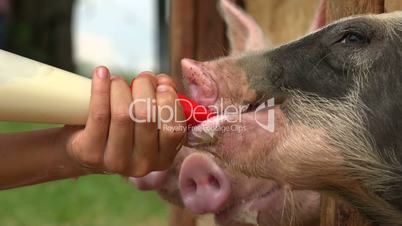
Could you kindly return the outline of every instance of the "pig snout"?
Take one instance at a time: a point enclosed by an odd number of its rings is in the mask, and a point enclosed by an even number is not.
[[[204,154],[194,153],[187,157],[184,161],[182,165],[179,177],[179,185],[182,198],[185,205],[188,208],[193,212],[199,214],[216,212],[223,208],[228,200],[231,193],[231,184],[229,178],[222,168],[217,165],[210,157]]]
[[[189,59],[182,59],[181,64],[183,76],[187,79],[190,95],[195,99],[201,104],[207,106],[213,104],[217,99],[218,90],[216,82],[213,80],[212,75],[213,71],[206,67],[203,62],[199,62]]]
[[[154,190],[159,189],[162,187],[166,180],[168,175],[167,170],[165,171],[158,171],[152,172],[143,177],[137,178],[132,177],[130,179],[136,187],[140,190]]]

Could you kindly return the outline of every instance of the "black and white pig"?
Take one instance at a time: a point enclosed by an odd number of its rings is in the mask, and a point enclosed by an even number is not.
[[[221,109],[231,105],[239,106],[246,105],[250,106],[240,115],[223,114],[205,122],[193,130],[190,142],[198,148],[208,151],[232,170],[262,179],[274,179],[286,190],[314,190],[340,196],[359,209],[362,214],[378,225],[402,225],[402,11],[387,14],[358,16],[340,20],[298,40],[271,50],[254,52],[223,58],[208,63],[189,62],[192,73],[186,73],[192,97],[204,104]],[[242,46],[259,46],[264,40],[247,40]],[[275,105],[271,108],[259,108],[271,98],[275,98]],[[260,122],[274,125],[274,131],[267,130]],[[241,132],[224,128],[232,127],[243,128]],[[287,202],[292,207],[291,195],[289,192]]]
[[[218,224],[225,226],[262,225],[260,226],[290,225],[291,220],[293,224],[310,226],[319,225],[319,211],[320,197],[317,192],[309,191],[297,191],[292,194],[293,206],[285,206],[288,193],[285,188],[272,180],[254,178],[231,171],[224,167],[221,161],[210,154],[186,147],[183,147],[176,157],[173,165],[169,170],[161,172],[154,172],[143,178],[132,179],[138,188],[144,190],[157,190],[162,197],[172,203],[189,209],[196,214],[213,213]],[[252,18],[230,1],[220,1],[221,13],[228,26],[228,35],[231,47],[231,57],[214,60],[207,62],[198,62],[188,59],[182,60],[182,71],[187,80],[189,91],[193,97],[203,104],[208,105],[215,103],[218,97],[224,97],[224,105],[234,104],[242,104],[245,99],[252,101],[255,95],[253,92],[248,92],[247,86],[248,82],[244,78],[237,76],[236,67],[232,67],[234,56],[238,56],[247,52],[272,49],[270,42],[266,39],[262,30]],[[317,13],[318,17],[314,21],[314,29],[322,25],[321,7]],[[298,216],[296,219],[289,216]]]

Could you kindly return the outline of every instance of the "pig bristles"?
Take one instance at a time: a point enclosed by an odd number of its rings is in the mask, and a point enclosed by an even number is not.
[[[402,180],[401,175],[402,164],[397,160],[395,150],[389,150],[385,155],[376,150],[376,145],[374,140],[369,134],[364,124],[367,118],[364,112],[368,109],[360,100],[359,93],[365,89],[368,79],[375,79],[375,76],[368,76],[368,66],[371,62],[367,61],[361,63],[361,72],[345,72],[357,74],[354,89],[344,98],[339,100],[323,98],[314,94],[306,93],[295,90],[288,91],[290,101],[286,103],[286,113],[291,126],[287,128],[280,144],[276,146],[274,150],[270,150],[269,159],[265,158],[266,153],[258,153],[249,157],[253,165],[243,164],[239,160],[216,156],[223,160],[227,159],[226,166],[250,176],[257,176],[263,178],[277,180],[281,185],[288,184],[286,205],[291,211],[284,211],[284,217],[292,224],[295,210],[290,188],[301,190],[311,189],[330,192],[334,191],[348,200],[366,216],[377,216],[379,223],[390,226],[402,225],[402,213],[376,194],[397,195],[391,193],[391,189]],[[210,132],[207,136],[214,137]],[[322,152],[320,156],[315,155]],[[366,189],[370,188],[371,192]]]
[[[283,207],[281,219],[281,225],[297,226],[296,225],[295,223],[297,218],[296,214],[297,212],[294,199],[294,194],[290,186],[286,185],[284,187],[283,185],[284,194]]]
[[[359,74],[354,90],[343,100],[330,100],[310,94],[303,93],[296,91],[288,91],[292,97],[287,107],[290,123],[297,128],[304,129],[308,128],[312,132],[304,131],[305,136],[318,133],[313,129],[325,128],[324,134],[317,134],[318,139],[324,139],[325,143],[318,140],[311,141],[311,137],[301,138],[294,138],[291,130],[285,138],[281,148],[297,147],[301,140],[310,141],[308,147],[316,148],[319,152],[305,150],[301,151],[293,151],[299,155],[285,154],[280,149],[272,153],[279,153],[272,162],[278,162],[277,166],[292,165],[293,162],[301,162],[305,164],[286,169],[280,169],[286,181],[291,182],[295,188],[315,188],[321,190],[335,190],[350,201],[364,213],[373,216],[377,216],[387,225],[402,225],[401,212],[394,208],[375,194],[383,193],[387,194],[389,189],[401,180],[400,176],[401,163],[397,160],[395,150],[389,150],[386,157],[376,150],[374,141],[370,136],[364,125],[365,116],[363,109],[368,109],[362,103],[358,95],[364,87],[368,78],[366,69],[369,62],[363,62],[361,66],[362,70]],[[313,156],[313,153],[322,153],[321,158],[330,158],[331,161],[320,160]],[[369,188],[374,192],[371,193],[357,184],[357,180],[362,182],[363,187]],[[320,168],[326,168],[328,173],[320,176]],[[293,159],[301,157],[306,159],[302,161]],[[299,156],[301,152],[305,156]]]
[[[354,79],[351,90],[345,97],[337,99],[325,98],[321,96],[296,90],[284,90],[288,97],[283,108],[288,127],[284,128],[283,135],[278,138],[277,144],[272,147],[266,147],[266,152],[242,152],[248,154],[228,156],[225,152],[212,154],[224,162],[226,167],[242,172],[246,175],[268,179],[273,179],[283,186],[285,191],[283,215],[281,221],[286,225],[296,224],[297,213],[292,190],[316,190],[331,194],[335,193],[349,201],[360,210],[363,215],[370,216],[382,225],[393,226],[402,225],[402,212],[387,202],[401,196],[395,191],[402,180],[402,163],[398,160],[396,150],[391,149],[381,152],[367,127],[370,110],[362,101],[360,95],[368,90],[369,84],[377,84],[376,80],[380,75],[371,75],[373,60],[356,52],[351,58],[358,70],[354,71],[344,71],[345,77]],[[383,24],[383,33],[390,39],[401,39],[400,33],[402,12],[374,16],[378,22]],[[202,143],[208,143],[216,138],[220,134],[209,131],[199,131],[197,134]]]

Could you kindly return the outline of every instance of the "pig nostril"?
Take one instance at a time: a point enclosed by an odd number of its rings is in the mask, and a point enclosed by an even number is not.
[[[184,189],[187,194],[193,194],[197,193],[197,182],[192,178],[187,179],[189,180],[185,180],[184,184],[182,185],[184,185]]]
[[[214,188],[217,190],[221,189],[220,188],[220,184],[217,178],[212,175],[209,175],[208,180],[209,184]]]
[[[197,184],[195,180],[191,179],[192,180],[188,180],[186,187],[187,187],[188,192],[193,193],[195,193],[197,189]]]

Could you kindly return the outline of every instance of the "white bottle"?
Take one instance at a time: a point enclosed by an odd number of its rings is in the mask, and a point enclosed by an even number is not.
[[[89,105],[91,86],[91,80],[81,76],[41,63],[8,52],[0,50],[0,121],[38,122],[45,123],[53,123],[79,125],[85,124],[87,118]]]

